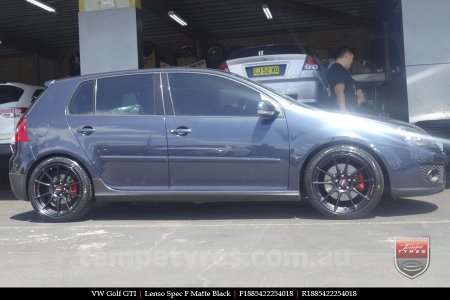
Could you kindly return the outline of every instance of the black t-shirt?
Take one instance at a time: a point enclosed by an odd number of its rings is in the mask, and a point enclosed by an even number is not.
[[[345,85],[344,94],[345,92],[345,99],[346,109],[349,111],[359,111],[359,108],[357,100],[356,92],[359,87],[357,82],[351,77],[351,73],[340,64],[335,62],[329,69],[327,74],[328,80],[334,101],[334,105],[338,108],[336,97],[334,89],[337,84],[342,83]]]

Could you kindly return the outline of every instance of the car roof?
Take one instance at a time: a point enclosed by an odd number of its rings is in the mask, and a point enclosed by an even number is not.
[[[206,73],[220,75],[231,76],[228,72],[217,70],[205,68],[193,68],[177,67],[172,68],[153,68],[149,69],[129,70],[109,72],[98,73],[78,76],[63,78],[55,80],[51,80],[46,82],[46,86],[49,86],[54,83],[65,81],[82,81],[95,79],[104,77],[108,77],[124,75],[144,74],[159,73],[159,72],[164,73],[187,73],[185,72],[194,73]]]

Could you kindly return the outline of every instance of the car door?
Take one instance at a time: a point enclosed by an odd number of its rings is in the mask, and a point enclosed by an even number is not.
[[[74,135],[98,172],[101,178],[108,186],[119,189],[152,190],[168,190],[168,164],[167,145],[160,90],[159,86],[160,74],[141,74],[107,77],[81,83],[75,92],[68,107],[67,119]]]
[[[282,114],[272,119],[262,119],[257,114],[257,106],[264,96],[258,91],[231,78],[205,73],[169,72],[165,78],[169,88],[165,91],[166,123],[169,156],[170,190],[286,190],[288,183],[289,159],[289,145],[286,121]]]

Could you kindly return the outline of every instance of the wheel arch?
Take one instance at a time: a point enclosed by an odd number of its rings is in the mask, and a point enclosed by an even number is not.
[[[368,152],[377,162],[382,170],[384,182],[384,194],[390,194],[390,182],[389,173],[387,169],[384,161],[380,155],[371,147],[361,142],[345,140],[340,141],[332,141],[322,144],[318,146],[308,154],[303,163],[300,170],[299,181],[299,189],[300,197],[303,198],[307,196],[305,188],[304,183],[305,172],[308,164],[315,155],[322,150],[329,147],[337,145],[346,145],[358,147]]]

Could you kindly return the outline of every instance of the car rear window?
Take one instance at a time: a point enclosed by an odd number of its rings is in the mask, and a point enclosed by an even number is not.
[[[10,102],[14,102],[18,101],[24,92],[24,90],[20,88],[14,86],[6,85],[0,85],[0,104],[2,104]]]
[[[152,74],[140,74],[138,75],[134,75],[116,76],[98,79],[97,86],[96,108],[95,112],[96,114],[119,115],[155,115],[155,76]]]
[[[73,95],[70,101],[68,109],[70,114],[80,115],[87,114],[94,114],[94,81],[91,80],[81,83]]]
[[[266,55],[287,54],[309,54],[309,51],[307,47],[295,45],[266,45],[268,46],[263,46],[251,47],[245,48],[238,50],[230,55],[229,59],[234,59],[246,57]]]

